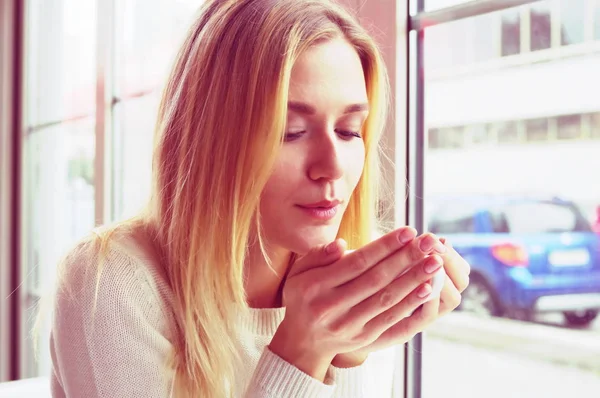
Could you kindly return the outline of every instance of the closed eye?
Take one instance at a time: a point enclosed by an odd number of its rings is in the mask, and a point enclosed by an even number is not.
[[[360,132],[345,130],[336,129],[335,132],[341,137],[346,140],[350,140],[354,138],[362,138],[362,136]]]
[[[284,142],[290,142],[300,138],[300,137],[306,133],[306,131],[299,131],[301,132],[287,133],[285,134],[284,138]]]

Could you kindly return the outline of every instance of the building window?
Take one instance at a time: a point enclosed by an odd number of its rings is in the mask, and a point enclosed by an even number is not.
[[[499,124],[497,128],[498,140],[499,143],[507,144],[519,142],[519,127],[517,121],[506,121],[508,122],[503,122]]]
[[[508,56],[520,53],[521,49],[520,40],[521,29],[520,26],[521,20],[519,10],[511,9],[502,13],[501,20],[501,56]]]
[[[539,119],[527,120],[525,124],[526,128],[526,141],[530,142],[547,141],[548,139],[548,119],[542,118],[544,119]]]
[[[595,113],[591,115],[591,128],[590,135],[592,139],[600,139],[600,113]]]
[[[581,127],[581,115],[570,115],[558,117],[557,122],[558,129],[557,134],[557,139],[576,139],[581,137],[582,128]]]
[[[561,44],[564,45],[576,44],[584,41],[584,28],[586,0],[561,0],[560,5],[561,35]]]
[[[429,149],[439,149],[460,148],[464,147],[465,143],[465,134],[464,127],[451,127],[447,128],[435,128],[429,129]]]
[[[468,144],[473,145],[483,145],[488,143],[491,141],[490,134],[490,130],[486,124],[477,124],[466,127],[465,132],[465,137]]]
[[[536,51],[550,48],[551,44],[551,10],[548,2],[540,2],[532,5],[530,11],[530,47],[531,51]]]

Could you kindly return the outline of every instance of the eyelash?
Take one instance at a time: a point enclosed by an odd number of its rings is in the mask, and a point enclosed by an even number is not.
[[[343,137],[343,139],[350,140],[354,138],[362,138],[362,136],[359,132],[344,130],[335,130],[335,132],[339,135]],[[300,131],[302,132],[293,133],[289,133],[285,134],[284,138],[284,142],[288,142],[293,141],[299,138],[307,132],[305,131]]]

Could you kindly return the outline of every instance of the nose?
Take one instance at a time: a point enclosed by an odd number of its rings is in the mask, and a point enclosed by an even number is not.
[[[335,132],[332,131],[326,134],[319,134],[320,139],[315,139],[310,149],[312,154],[309,164],[308,171],[308,175],[311,180],[316,181],[322,180],[329,181],[334,181],[342,178],[344,171],[340,150],[340,146]]]

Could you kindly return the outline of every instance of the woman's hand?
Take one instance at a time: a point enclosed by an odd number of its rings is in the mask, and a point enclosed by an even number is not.
[[[443,259],[438,255],[427,255],[435,249],[443,253],[448,249],[430,234],[415,239],[417,233],[414,229],[406,227],[390,233],[343,257],[345,245],[341,239],[325,247],[319,247],[300,259],[292,266],[283,291],[283,301],[286,308],[286,314],[269,347],[273,352],[311,376],[322,380],[334,357],[340,353],[358,352],[366,347],[379,347],[378,340],[411,314],[409,323],[404,324],[402,331],[406,336],[415,334],[437,317],[439,299],[434,300],[417,310],[428,298],[431,288],[427,281],[442,267]]]
[[[370,345],[353,352],[337,355],[332,362],[333,366],[345,368],[357,366],[364,362],[370,353],[393,345],[402,344],[413,338],[415,334],[421,331],[434,320],[452,311],[460,304],[461,294],[469,284],[470,266],[453,248],[444,238],[439,238],[446,248],[444,253],[440,254],[444,263],[444,270],[447,276],[439,298],[425,304],[410,316],[400,321],[385,332],[374,342]]]

